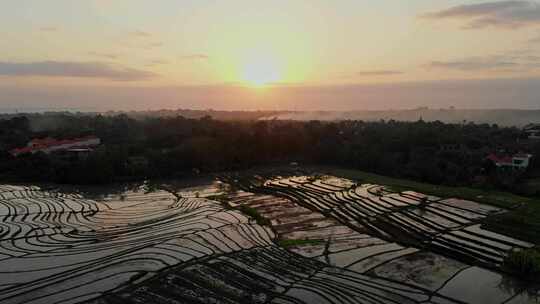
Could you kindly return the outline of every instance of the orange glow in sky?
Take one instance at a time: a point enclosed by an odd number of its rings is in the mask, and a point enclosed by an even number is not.
[[[51,0],[6,1],[0,12],[2,27],[0,34],[0,85],[18,88],[22,93],[14,95],[8,100],[0,90],[0,104],[14,100],[25,100],[25,87],[44,89],[56,87],[159,88],[168,87],[197,88],[215,86],[240,86],[251,89],[264,87],[274,91],[270,96],[286,100],[295,98],[291,91],[277,90],[277,86],[301,86],[337,88],[353,85],[372,85],[405,84],[411,82],[540,78],[540,8],[540,0],[525,0],[530,6],[514,0],[499,6],[500,0],[419,0],[401,1],[389,0],[367,1],[337,0],[279,0],[265,1],[243,0],[218,1],[204,0],[161,0],[157,2],[142,0]],[[208,89],[208,98],[215,98],[213,91]]]

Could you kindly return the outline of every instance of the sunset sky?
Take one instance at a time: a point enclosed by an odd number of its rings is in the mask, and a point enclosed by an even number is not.
[[[540,108],[540,1],[392,0],[304,0],[240,1],[178,0],[5,0],[0,11],[0,109],[37,108],[120,109],[197,108],[234,109],[321,109],[332,110],[406,108],[418,106],[480,108]]]

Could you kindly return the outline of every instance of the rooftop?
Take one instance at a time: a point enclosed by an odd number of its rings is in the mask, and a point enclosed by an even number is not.
[[[83,137],[70,139],[64,139],[60,140],[53,138],[48,137],[40,139],[32,139],[26,147],[16,148],[10,151],[11,154],[15,155],[34,152],[39,151],[58,146],[81,143],[89,140],[100,139],[95,136],[87,136]]]

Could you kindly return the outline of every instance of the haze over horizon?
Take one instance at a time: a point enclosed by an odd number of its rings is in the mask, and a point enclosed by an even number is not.
[[[490,1],[413,0],[399,3],[390,0],[372,1],[229,1],[193,0],[183,1],[163,0],[158,3],[140,0],[120,0],[54,1],[23,0],[6,3],[0,14],[4,28],[0,35],[0,109],[61,108],[108,110],[142,110],[182,108],[232,110],[378,110],[429,107],[539,109],[540,105],[540,3],[536,0]]]

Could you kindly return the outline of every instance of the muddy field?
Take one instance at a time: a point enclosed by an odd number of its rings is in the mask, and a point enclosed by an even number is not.
[[[501,262],[510,250],[534,245],[483,229],[482,219],[507,211],[495,207],[457,199],[430,197],[414,192],[394,193],[379,185],[358,184],[348,180],[326,176],[255,176],[241,177],[229,175],[201,186],[161,190],[142,187],[96,195],[43,189],[30,186],[0,186],[0,303],[93,303],[98,304],[135,303],[472,303],[540,303],[538,288],[502,273]]]

